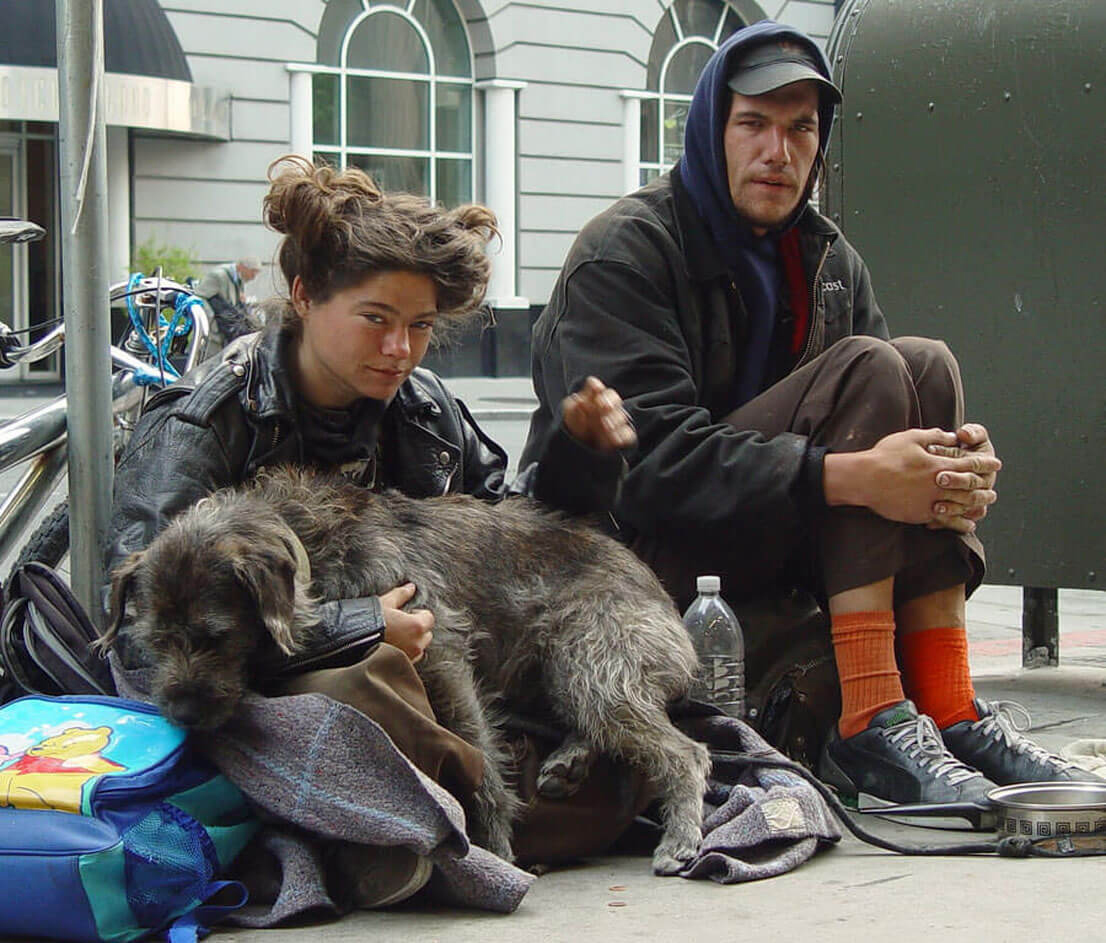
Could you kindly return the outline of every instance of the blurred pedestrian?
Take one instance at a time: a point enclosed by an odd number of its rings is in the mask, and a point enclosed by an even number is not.
[[[258,330],[261,326],[258,320],[250,311],[246,301],[245,288],[261,271],[261,261],[255,256],[244,256],[237,261],[217,265],[206,274],[199,284],[197,292],[205,301],[211,321],[211,338],[208,349],[218,349],[243,335]]]

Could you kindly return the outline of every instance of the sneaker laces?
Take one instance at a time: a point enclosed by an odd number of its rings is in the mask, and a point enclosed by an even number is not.
[[[982,775],[979,771],[959,761],[946,747],[932,718],[921,713],[915,721],[908,721],[886,730],[887,739],[910,757],[916,759],[920,766],[930,772],[936,778],[946,777],[951,786]]]
[[[977,730],[983,735],[1005,743],[1008,748],[1019,754],[1024,754],[1030,759],[1044,765],[1063,770],[1075,768],[1076,764],[1067,761],[1045,749],[1023,734],[1031,725],[1031,714],[1021,703],[1009,700],[996,700],[987,703],[991,712],[970,725],[970,730]]]

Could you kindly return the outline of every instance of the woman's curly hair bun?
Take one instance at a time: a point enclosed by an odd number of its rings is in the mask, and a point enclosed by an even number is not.
[[[413,194],[382,191],[367,173],[353,166],[340,170],[293,154],[276,159],[268,168],[269,190],[264,199],[264,222],[283,236],[278,258],[289,287],[298,276],[312,299],[320,301],[376,272],[407,271],[428,275],[436,285],[440,315],[457,316],[473,313],[483,301],[491,268],[485,247],[498,233],[495,216],[485,205],[469,204],[447,210]]]

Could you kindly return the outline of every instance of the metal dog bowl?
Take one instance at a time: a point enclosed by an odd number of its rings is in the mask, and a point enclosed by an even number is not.
[[[1106,782],[1056,782],[1012,784],[994,789],[987,794],[997,818],[996,829],[999,835],[1019,835],[1035,838],[1090,834],[1096,832],[1106,832]]]

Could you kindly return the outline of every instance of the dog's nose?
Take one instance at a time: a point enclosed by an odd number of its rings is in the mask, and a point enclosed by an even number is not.
[[[205,697],[199,694],[187,694],[175,696],[165,706],[164,712],[172,722],[181,727],[202,727],[209,718],[212,712],[212,703],[210,697]]]

